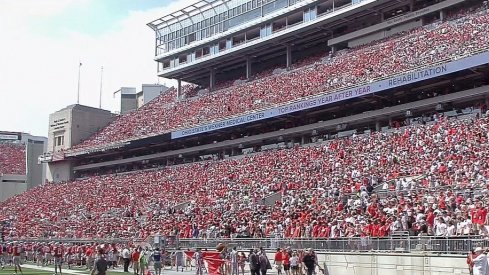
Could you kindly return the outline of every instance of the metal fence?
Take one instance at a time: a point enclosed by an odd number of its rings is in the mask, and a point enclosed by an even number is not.
[[[175,244],[180,247],[185,248],[202,248],[215,249],[220,243],[242,250],[261,247],[268,250],[274,250],[278,248],[290,247],[292,249],[304,249],[311,248],[317,251],[340,252],[366,252],[370,251],[379,252],[394,252],[401,253],[424,252],[446,254],[465,254],[470,250],[478,246],[485,247],[489,247],[489,240],[477,236],[469,237],[425,237],[411,236],[407,237],[371,238],[372,237],[356,238],[326,239],[276,239],[272,238],[266,239],[248,239],[244,238],[228,239],[179,239]]]
[[[330,252],[382,252],[413,253],[420,252],[442,254],[464,254],[478,246],[485,248],[489,247],[489,239],[481,236],[446,237],[424,236],[394,236],[383,238],[362,237],[358,238],[318,239],[297,238],[293,239],[267,238],[260,239],[244,238],[186,239],[178,238],[174,236],[164,237],[159,238],[159,242],[153,241],[154,236],[150,236],[144,240],[132,239],[30,239],[16,239],[17,241],[32,242],[51,242],[74,243],[120,243],[124,244],[133,243],[144,243],[154,246],[161,246],[168,249],[183,248],[206,248],[213,251],[219,244],[224,244],[230,247],[235,247],[239,250],[248,250],[254,248],[263,248],[270,251],[280,248],[288,247],[299,250],[311,248],[317,251]]]

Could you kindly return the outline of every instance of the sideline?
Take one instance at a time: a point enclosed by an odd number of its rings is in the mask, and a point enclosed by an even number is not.
[[[86,270],[80,270],[64,268],[66,267],[64,265],[62,271],[63,274],[82,275],[90,275],[90,271]],[[23,268],[45,271],[53,272],[54,274],[54,266],[52,267],[45,267],[29,264],[25,264],[25,263],[20,266]],[[195,274],[195,270],[189,271],[191,270],[186,270],[182,272],[177,272],[176,270],[172,270],[164,269],[166,270],[162,270],[162,274],[168,275],[187,274]],[[131,268],[129,273],[124,273],[123,269],[122,268],[119,268],[115,269],[109,269],[108,272],[112,273],[116,273],[133,274],[132,270]],[[154,272],[153,268],[151,267],[150,266],[150,271]]]
[[[54,273],[54,267],[45,267],[29,264],[25,264],[25,263],[20,266],[23,268],[34,269],[36,270],[49,271]],[[87,275],[90,274],[88,270],[84,271],[82,270],[78,270],[68,269],[63,267],[62,269],[62,273],[65,274],[83,275]]]

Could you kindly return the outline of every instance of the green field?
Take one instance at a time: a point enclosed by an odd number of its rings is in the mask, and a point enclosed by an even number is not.
[[[26,275],[53,275],[54,273],[54,268],[50,271],[39,270],[33,269],[22,268],[23,274]],[[14,275],[15,273],[13,268],[11,267],[5,267],[5,269],[4,270],[0,270],[0,275]],[[89,275],[90,273],[86,270],[77,270],[75,269],[77,275]],[[114,272],[109,272],[106,274],[111,275],[122,274],[124,273]],[[64,271],[63,275],[70,275],[72,274],[66,273]],[[20,271],[18,274],[20,275]]]

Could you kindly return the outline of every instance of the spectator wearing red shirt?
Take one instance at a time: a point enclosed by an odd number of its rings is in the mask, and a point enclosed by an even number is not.
[[[276,265],[276,267],[278,274],[282,274],[283,256],[283,254],[280,248],[277,248],[277,250],[274,257],[274,265]]]
[[[143,249],[139,248],[135,248],[131,256],[132,265],[134,270],[134,274],[139,274],[140,266],[139,267],[139,262],[141,251]]]
[[[285,272],[285,275],[290,275],[290,257],[289,252],[285,249],[283,249],[282,252],[282,258],[283,268]]]

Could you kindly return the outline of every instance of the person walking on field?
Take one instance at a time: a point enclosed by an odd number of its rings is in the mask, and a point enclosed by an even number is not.
[[[267,271],[268,269],[272,269],[270,262],[267,256],[266,257],[266,252],[262,249],[260,249],[260,253],[259,258],[260,267],[261,275],[267,275]]]
[[[17,269],[19,270],[22,275],[23,273],[20,264],[20,257],[21,249],[17,244],[15,241],[14,244],[12,248],[12,253],[13,257],[12,258],[12,262],[14,266],[15,270],[15,274],[17,274]]]
[[[159,248],[157,248],[153,251],[152,256],[152,258],[155,271],[156,275],[161,275],[162,266],[161,257],[161,253]]]
[[[107,260],[105,258],[104,251],[103,249],[99,249],[98,252],[98,256],[93,265],[93,269],[92,270],[91,275],[105,275],[107,274],[108,264]]]
[[[126,247],[125,247],[122,252],[123,264],[124,272],[129,272],[129,266],[131,259],[131,254],[128,248]]]
[[[54,258],[55,270],[55,274],[57,274],[57,271],[59,267],[59,271],[60,275],[62,275],[62,269],[63,257],[64,251],[63,253],[63,248],[59,242],[58,244],[54,249]]]
[[[260,267],[259,258],[257,254],[257,250],[252,250],[254,249],[250,250],[249,259],[249,263],[250,271],[251,275],[260,275]]]
[[[274,265],[276,266],[277,272],[278,275],[282,275],[282,268],[283,260],[282,252],[280,248],[277,248],[277,250],[274,257]]]
[[[194,253],[193,257],[195,261],[196,271],[196,275],[203,275],[203,269],[205,268],[204,264],[203,255],[200,248],[197,248],[195,253]]]
[[[139,264],[139,260],[141,252],[141,248],[136,248],[132,254],[131,256],[133,267],[134,273],[135,275],[139,275],[140,268]]]
[[[484,251],[481,247],[477,247],[474,251],[473,255],[471,257],[471,261],[473,264],[473,275],[486,275],[488,264],[487,255],[483,253]]]
[[[307,272],[307,275],[313,275],[313,274],[315,270],[316,262],[315,255],[313,254],[311,249],[309,249],[307,254],[304,256],[303,261],[304,264]]]

